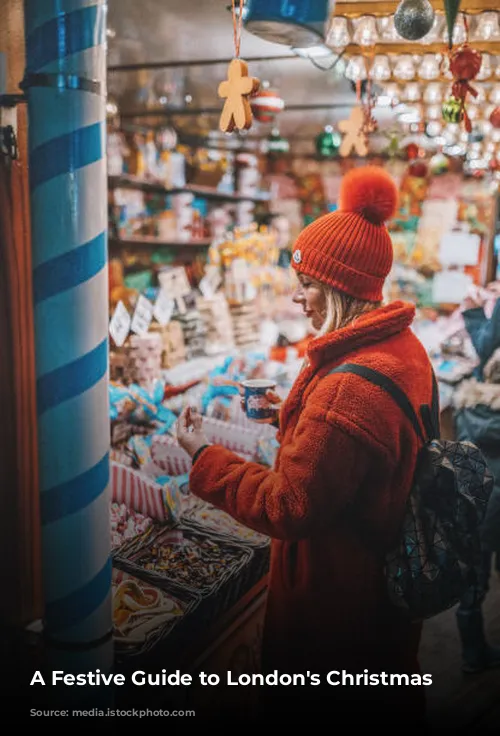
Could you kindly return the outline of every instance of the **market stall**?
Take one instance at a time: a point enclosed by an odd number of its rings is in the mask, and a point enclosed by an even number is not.
[[[229,58],[188,58],[123,62],[133,45],[127,33],[131,3],[111,2],[107,35],[104,2],[82,2],[61,15],[74,32],[66,43],[54,44],[54,26],[61,22],[56,1],[45,14],[27,2],[27,75],[24,83],[30,118],[31,199],[42,544],[44,626],[58,647],[82,645],[86,660],[121,671],[170,669],[244,672],[257,671],[271,542],[189,493],[190,458],[176,442],[175,425],[183,408],[194,405],[203,417],[207,439],[265,467],[272,467],[279,447],[276,427],[252,421],[241,408],[240,383],[249,378],[267,379],[284,400],[299,372],[314,330],[291,299],[297,282],[290,266],[291,248],[299,230],[320,215],[337,209],[341,178],[350,169],[368,161],[387,169],[399,185],[398,213],[389,223],[394,249],[394,265],[386,286],[386,300],[404,299],[417,305],[413,328],[430,356],[439,381],[443,435],[453,437],[453,400],[456,387],[476,369],[479,360],[460,311],[465,294],[480,294],[489,315],[497,296],[487,286],[500,276],[498,256],[500,147],[500,12],[484,0],[472,0],[457,13],[449,2],[423,3],[415,16],[405,2],[318,2],[321,17],[299,22],[260,2],[233,3],[216,16]],[[277,54],[260,58],[273,85],[247,75],[241,58],[266,25]],[[184,702],[215,708],[225,690],[187,690]],[[323,101],[287,99],[298,86],[307,98],[309,74]],[[160,8],[171,29],[186,19],[178,3],[175,10]],[[253,690],[241,694],[241,707],[252,707]],[[61,217],[46,218],[56,199],[61,205]],[[295,85],[294,64],[309,71]],[[344,97],[337,107],[331,104],[332,88]],[[150,76],[159,69],[181,76]],[[236,67],[240,93],[232,94]]]

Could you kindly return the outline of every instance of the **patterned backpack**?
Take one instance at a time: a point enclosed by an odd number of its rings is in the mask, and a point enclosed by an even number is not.
[[[409,419],[422,445],[411,490],[407,502],[398,546],[386,556],[385,572],[391,601],[416,620],[427,619],[449,609],[457,603],[468,588],[475,585],[480,564],[480,527],[485,515],[488,501],[493,487],[493,479],[482,452],[470,442],[441,440],[439,426],[439,395],[437,382],[433,373],[433,389],[432,406],[421,406],[421,416],[426,435],[407,396],[391,379],[375,370],[356,364],[342,364],[330,373],[353,373],[385,390]]]

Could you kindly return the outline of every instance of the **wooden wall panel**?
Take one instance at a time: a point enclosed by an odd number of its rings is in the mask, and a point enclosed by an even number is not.
[[[25,624],[41,615],[40,549],[36,422],[35,374],[31,257],[27,152],[27,120],[25,104],[18,107],[18,132],[19,160],[12,164],[0,160],[0,538],[0,565],[2,585],[0,600],[0,618],[15,625]],[[7,63],[7,93],[19,92],[18,86],[25,73],[23,0],[0,0],[0,51],[5,54]]]

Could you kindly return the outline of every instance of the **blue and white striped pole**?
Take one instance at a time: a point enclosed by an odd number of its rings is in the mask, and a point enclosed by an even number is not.
[[[60,670],[67,656],[67,671],[108,670],[112,668],[112,630],[109,492],[108,325],[106,126],[106,2],[102,0],[25,0],[27,70],[24,82],[28,97],[30,174],[34,284],[37,391],[42,531],[42,562],[45,608],[44,630],[53,649]]]

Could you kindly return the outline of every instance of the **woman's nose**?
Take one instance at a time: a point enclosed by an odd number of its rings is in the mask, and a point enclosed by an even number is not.
[[[295,303],[302,303],[305,301],[304,294],[302,288],[303,287],[298,286],[295,290],[292,296],[292,301]]]

